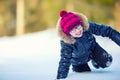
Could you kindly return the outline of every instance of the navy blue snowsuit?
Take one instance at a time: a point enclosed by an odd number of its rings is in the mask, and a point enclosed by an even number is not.
[[[68,74],[70,65],[73,64],[71,65],[76,65],[88,63],[91,59],[94,59],[98,64],[100,66],[103,68],[107,67],[105,65],[105,63],[106,59],[104,59],[103,54],[104,53],[108,54],[103,48],[99,46],[99,45],[96,41],[93,35],[93,34],[102,36],[103,37],[108,37],[120,46],[120,33],[115,30],[109,26],[104,25],[95,23],[93,22],[89,22],[89,29],[83,33],[83,36],[79,38],[76,38],[75,37],[76,41],[74,44],[70,44],[66,43],[63,41],[61,41],[61,58],[59,64],[58,70],[57,79],[66,78]]]

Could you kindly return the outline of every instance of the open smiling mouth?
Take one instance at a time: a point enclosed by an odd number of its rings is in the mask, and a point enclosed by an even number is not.
[[[76,33],[76,35],[81,35],[82,33],[82,31],[78,32],[80,33]]]

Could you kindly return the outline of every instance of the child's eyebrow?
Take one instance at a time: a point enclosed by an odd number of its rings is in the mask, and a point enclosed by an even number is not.
[[[78,26],[75,26],[76,29]]]

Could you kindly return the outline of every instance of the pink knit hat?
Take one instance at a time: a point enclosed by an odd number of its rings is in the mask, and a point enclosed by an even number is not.
[[[78,25],[82,25],[82,21],[79,16],[71,12],[68,12],[64,10],[62,10],[61,12],[60,10],[61,21],[60,19],[60,24],[61,28],[65,34],[70,35],[69,33],[74,27]]]

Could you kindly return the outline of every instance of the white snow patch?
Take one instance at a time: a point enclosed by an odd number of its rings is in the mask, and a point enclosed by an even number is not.
[[[53,80],[55,79],[57,74],[58,64],[60,57],[60,49],[59,38],[58,38],[55,30],[53,28],[52,30],[48,30],[41,32],[34,33],[21,36],[13,37],[6,37],[0,38],[0,80]],[[86,73],[78,73],[72,72],[71,68],[67,78],[63,80],[119,80],[120,68],[119,66],[120,62],[120,55],[119,53],[120,47],[114,43],[114,42],[107,38],[97,37],[96,37],[101,46],[113,56],[113,63],[109,68],[103,69],[98,69],[98,70],[94,68],[93,67],[89,61],[89,64],[92,69],[92,72]]]

